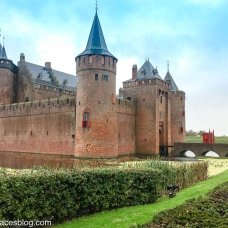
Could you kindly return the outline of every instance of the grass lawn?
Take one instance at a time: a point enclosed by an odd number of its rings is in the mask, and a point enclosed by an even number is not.
[[[192,136],[186,136],[186,142],[193,143],[202,143],[202,137]],[[227,143],[228,145],[228,136],[219,136],[215,137],[215,143]]]
[[[205,195],[209,192],[214,188],[222,183],[226,182],[228,179],[228,169],[222,173],[211,177],[206,180],[196,184],[194,186],[184,189],[177,194],[174,198],[169,199],[166,197],[160,199],[155,203],[147,205],[142,205],[138,206],[128,207],[103,212],[88,216],[84,216],[65,223],[55,226],[59,228],[63,227],[69,228],[73,227],[82,228],[99,228],[103,227],[114,228],[118,227],[125,228],[138,224],[143,224],[150,221],[156,213],[164,210],[173,208],[184,203],[185,201],[189,199],[198,197],[202,195]]]

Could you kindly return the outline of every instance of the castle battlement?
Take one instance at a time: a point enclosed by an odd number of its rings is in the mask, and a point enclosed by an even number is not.
[[[134,105],[136,105],[134,99],[133,101],[131,100],[132,101],[128,100],[119,98],[119,99],[116,100],[117,109],[117,113],[123,113],[128,114],[135,115],[136,106]]]
[[[185,92],[180,90],[176,91],[171,91],[171,93],[173,96],[180,97],[185,97]]]
[[[140,86],[152,85],[156,85],[161,86],[167,89],[171,88],[170,87],[170,84],[167,82],[163,80],[161,80],[157,78],[149,78],[151,79],[145,78],[146,79],[141,78],[140,79],[132,80],[123,82],[123,88],[130,88]]]
[[[75,107],[75,97],[68,97],[66,98],[62,98],[50,99],[38,101],[33,101],[20,103],[6,104],[8,105],[1,104],[0,107],[0,117],[8,116],[13,115],[19,116],[20,115],[26,115],[29,113],[39,114],[40,113],[50,112],[50,110],[55,111],[53,110],[58,109],[60,112],[59,108],[62,108]]]

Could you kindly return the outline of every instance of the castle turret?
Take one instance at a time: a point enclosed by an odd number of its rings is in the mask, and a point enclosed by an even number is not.
[[[8,59],[7,56],[4,44],[3,43],[3,47],[0,42],[0,103],[6,104],[10,104],[15,102],[16,101],[16,97],[15,84],[17,67],[13,64],[12,60]]]
[[[76,71],[78,79],[77,86],[76,111],[76,135],[75,156],[80,157],[113,157],[117,156],[118,152],[117,123],[117,117],[115,103],[116,91],[115,93],[116,85],[116,68],[117,58],[115,57],[108,51],[97,13],[96,11],[86,48],[83,52],[76,57]]]
[[[168,69],[165,77],[164,80],[169,83],[170,87],[171,109],[171,143],[173,146],[175,142],[184,142],[185,140],[185,94],[184,92],[179,90],[173,78],[170,73],[169,68],[169,62],[168,65]]]

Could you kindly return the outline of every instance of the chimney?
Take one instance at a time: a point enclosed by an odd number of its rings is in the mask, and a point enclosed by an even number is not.
[[[51,69],[51,62],[45,62],[45,68],[50,69]]]
[[[20,56],[20,61],[25,61],[25,57],[24,53],[21,53]]]
[[[132,78],[134,81],[137,77],[137,65],[136,64],[132,66]]]

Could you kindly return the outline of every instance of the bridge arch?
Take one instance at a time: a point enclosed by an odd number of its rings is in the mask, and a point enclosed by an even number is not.
[[[212,151],[206,150],[208,151],[204,151],[201,155],[203,156],[210,157],[220,157],[218,153],[216,151]]]

